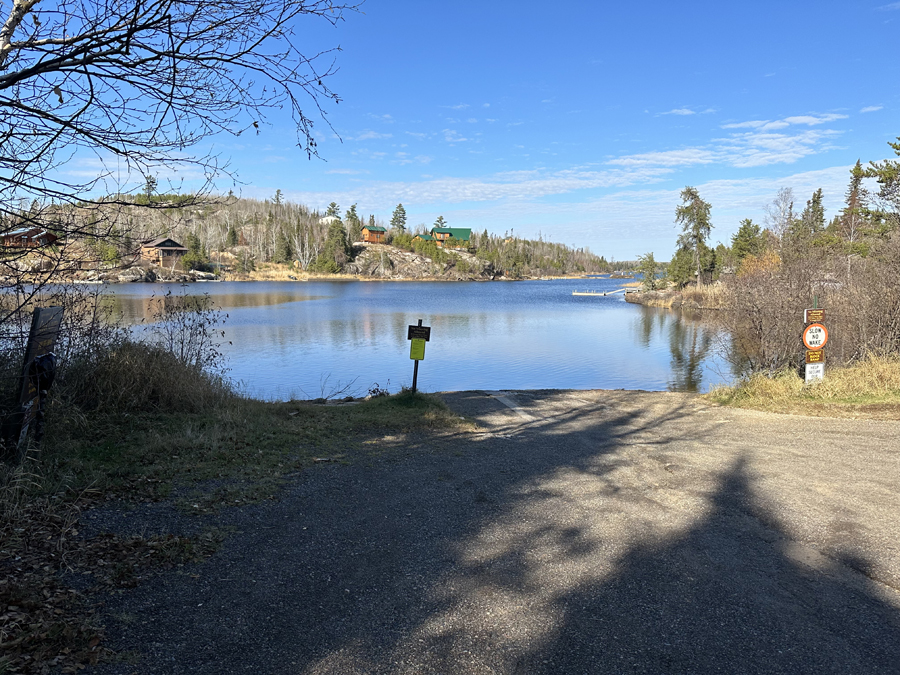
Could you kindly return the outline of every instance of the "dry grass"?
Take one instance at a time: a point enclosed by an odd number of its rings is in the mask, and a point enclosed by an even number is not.
[[[716,388],[706,395],[706,399],[726,405],[769,411],[817,416],[860,417],[883,419],[900,419],[900,358],[871,356],[848,367],[827,369],[825,379],[807,386],[794,370],[783,371],[771,378],[758,373],[735,386]]]
[[[722,285],[716,283],[711,285],[692,286],[685,288],[682,292],[683,303],[695,303],[701,309],[719,309],[726,305],[726,294]]]
[[[319,273],[307,272],[288,264],[270,263],[259,263],[254,271],[244,274],[231,272],[225,275],[226,280],[249,281],[308,281],[312,280],[329,281],[342,281],[359,279],[359,275]]]

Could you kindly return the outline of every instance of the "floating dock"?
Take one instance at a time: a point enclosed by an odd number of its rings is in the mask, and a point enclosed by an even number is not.
[[[626,291],[627,290],[623,288],[613,291],[604,292],[596,291],[573,291],[572,296],[605,296]]]

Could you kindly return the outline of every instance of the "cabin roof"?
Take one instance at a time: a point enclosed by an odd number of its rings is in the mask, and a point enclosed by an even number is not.
[[[470,228],[435,227],[431,229],[432,236],[436,233],[444,234],[448,234],[452,237],[459,240],[468,241],[470,238],[471,232]]]
[[[367,230],[371,232],[386,232],[386,228],[379,226],[372,226],[366,225],[362,227],[363,230]]]
[[[415,239],[416,238],[421,239],[426,241],[430,241],[434,240],[434,237],[430,234],[424,233],[422,234],[418,234],[413,238]]]
[[[141,246],[148,248],[165,248],[171,250],[183,250],[187,251],[188,249],[169,237],[161,237],[156,239],[143,242]],[[167,241],[173,242],[174,246],[162,246]]]

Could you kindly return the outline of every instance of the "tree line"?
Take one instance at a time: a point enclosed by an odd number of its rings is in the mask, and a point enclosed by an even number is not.
[[[711,246],[712,208],[693,187],[684,188],[675,221],[683,227],[671,262],[660,266],[650,253],[640,257],[639,266],[644,275],[644,287],[650,289],[670,285],[676,289],[721,281],[722,317],[732,338],[730,356],[740,372],[776,370],[800,365],[799,332],[802,327],[802,311],[817,302],[828,309],[828,324],[832,334],[828,359],[843,364],[871,355],[900,355],[900,161],[891,159],[865,164],[859,160],[851,170],[841,209],[828,219],[822,189],[815,190],[800,209],[792,189],[784,186],[767,206],[763,224],[744,219],[728,243]],[[900,157],[900,137],[888,145]]]

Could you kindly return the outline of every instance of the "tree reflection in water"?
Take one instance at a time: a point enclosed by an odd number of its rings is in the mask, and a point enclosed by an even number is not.
[[[713,341],[713,333],[709,328],[702,326],[697,318],[682,314],[669,321],[669,346],[671,357],[672,379],[669,383],[669,391],[700,391],[703,375],[702,364],[708,355]]]
[[[670,357],[670,378],[667,384],[668,390],[693,392],[700,391],[703,383],[703,366],[714,344],[715,331],[709,326],[702,323],[698,315],[675,310],[642,306],[640,318],[635,333],[636,340],[644,349],[649,349],[654,341],[654,334],[667,338]]]

